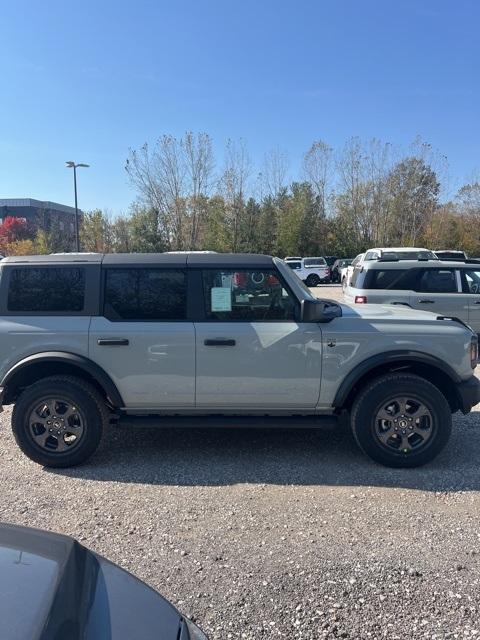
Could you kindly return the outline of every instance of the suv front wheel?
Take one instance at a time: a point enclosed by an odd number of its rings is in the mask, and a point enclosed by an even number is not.
[[[44,466],[53,467],[68,467],[83,463],[94,453],[101,439],[103,427],[107,420],[107,410],[101,396],[94,387],[82,379],[71,376],[52,376],[43,379],[27,387],[19,397],[14,407],[12,417],[12,429],[17,443],[23,452],[32,460]]]
[[[441,391],[426,379],[412,374],[389,374],[376,379],[361,391],[352,408],[351,421],[354,436],[361,449],[375,461],[390,467],[416,467],[428,463],[444,448],[450,436],[452,420],[450,406]]]

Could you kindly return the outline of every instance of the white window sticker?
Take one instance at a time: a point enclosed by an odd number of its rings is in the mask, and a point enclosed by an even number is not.
[[[232,292],[230,287],[213,287],[211,290],[211,311],[232,311]]]

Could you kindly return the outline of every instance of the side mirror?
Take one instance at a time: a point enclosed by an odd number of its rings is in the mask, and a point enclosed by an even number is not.
[[[315,301],[311,300],[302,300],[301,318],[302,322],[317,322],[324,323],[329,322],[335,318],[342,316],[342,310],[339,304],[325,300],[319,300]]]

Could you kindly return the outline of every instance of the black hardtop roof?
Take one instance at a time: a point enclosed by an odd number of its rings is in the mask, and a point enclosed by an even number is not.
[[[3,259],[1,264],[36,264],[40,265],[75,264],[83,263],[90,264],[103,264],[107,266],[138,266],[142,265],[155,266],[153,265],[176,267],[234,267],[243,266],[251,268],[264,268],[272,266],[273,256],[258,254],[234,253],[193,253],[115,253],[110,254],[94,253],[73,253],[25,256],[11,256]]]

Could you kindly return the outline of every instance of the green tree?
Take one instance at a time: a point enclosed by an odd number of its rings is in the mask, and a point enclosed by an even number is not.
[[[410,157],[399,162],[392,170],[388,178],[389,194],[391,200],[389,229],[390,244],[409,245],[415,245],[423,234],[430,217],[438,207],[438,197],[440,189],[440,184],[434,171],[423,160],[416,157]]]
[[[227,217],[225,201],[222,196],[217,195],[209,199],[203,221],[203,230],[200,237],[201,241],[201,247],[206,250],[222,252],[226,252],[230,250],[232,239],[230,229],[227,223]]]
[[[132,208],[130,221],[131,233],[130,237],[131,241],[130,248],[131,252],[162,252],[168,250],[170,247],[162,232],[160,216],[158,210],[154,208],[149,208],[138,205],[134,205]]]
[[[93,252],[108,253],[112,251],[112,241],[111,224],[107,215],[99,209],[84,213],[80,227],[80,245],[83,251]]]

